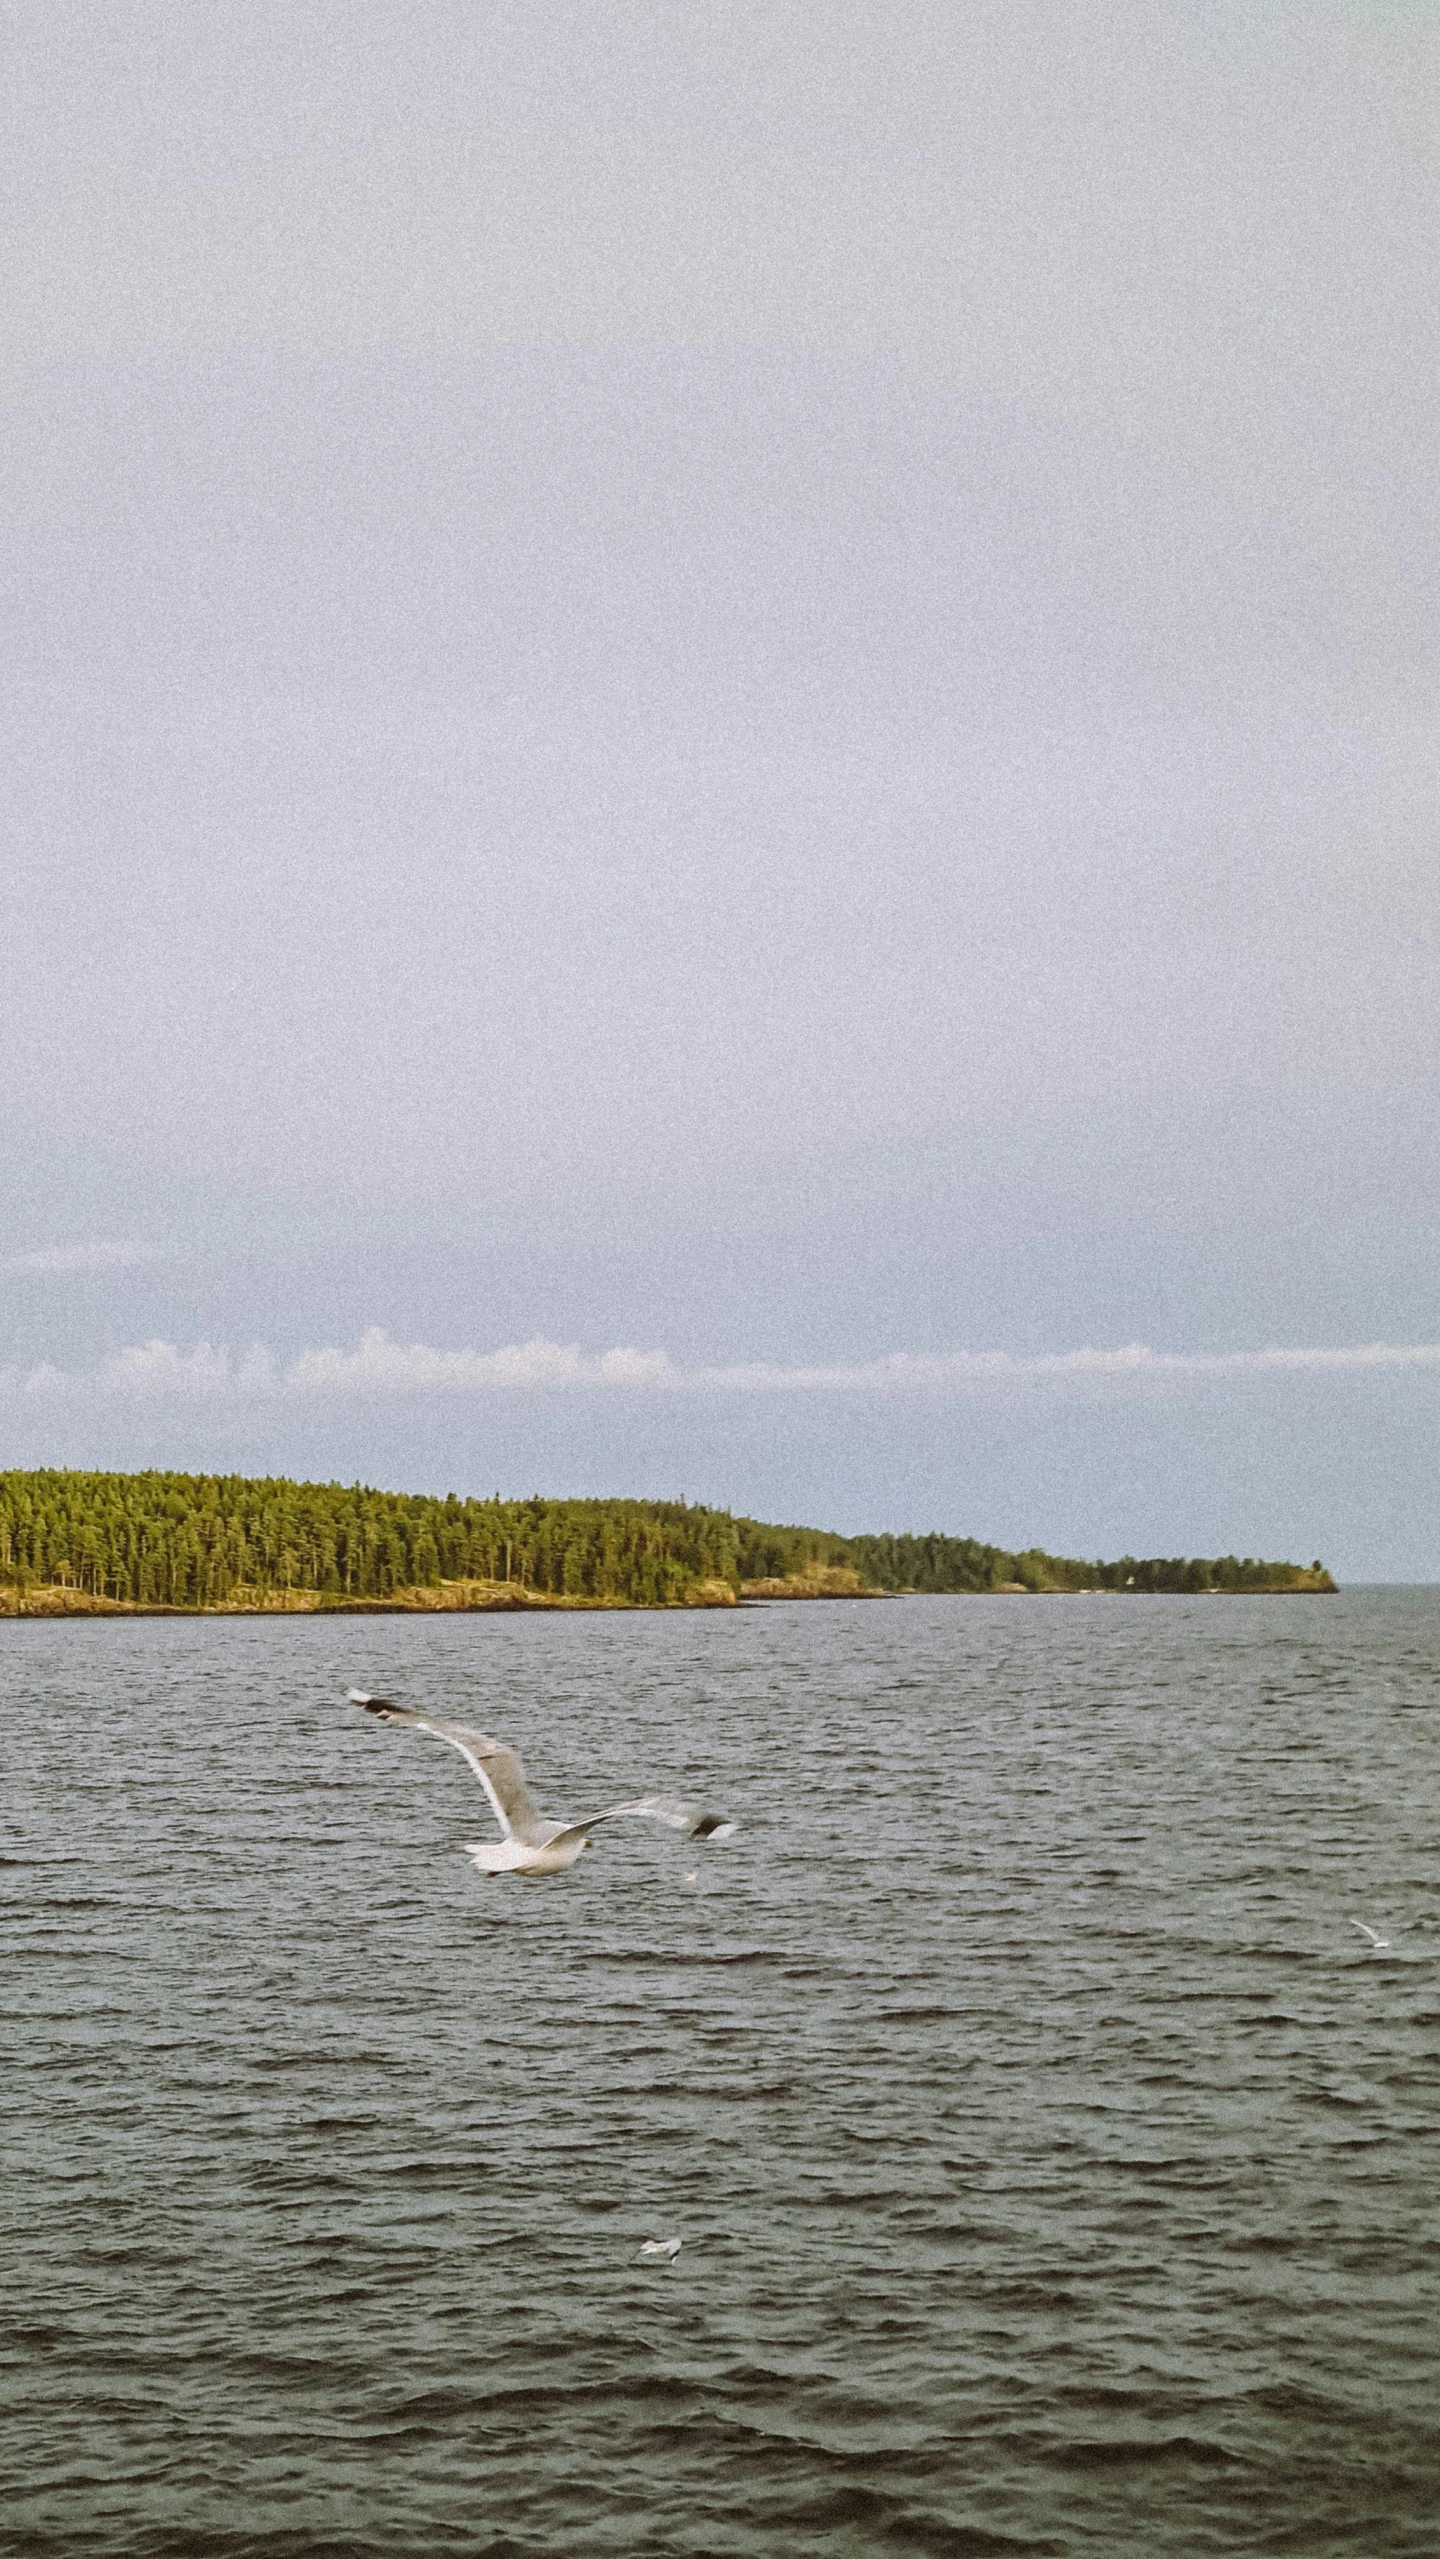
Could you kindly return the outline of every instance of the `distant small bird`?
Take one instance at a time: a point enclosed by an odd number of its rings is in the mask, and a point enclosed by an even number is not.
[[[1378,1953],[1391,1950],[1390,1942],[1382,1937],[1367,1924],[1351,1918],[1348,1923],[1370,1940],[1374,1951]]]
[[[640,2253],[649,2256],[662,2256],[672,2263],[682,2248],[683,2242],[679,2236],[661,2240],[649,2240],[642,2244]]]
[[[634,1817],[656,1820],[695,1839],[722,1839],[733,1835],[736,1825],[724,1816],[669,1799],[652,1797],[612,1806],[580,1822],[566,1824],[539,1812],[527,1789],[520,1757],[497,1740],[474,1729],[444,1725],[352,1688],[347,1697],[386,1722],[412,1725],[458,1748],[480,1779],[505,1836],[500,1843],[468,1843],[466,1851],[485,1873],[549,1874],[571,1867],[591,1841],[591,1833],[604,1822]]]

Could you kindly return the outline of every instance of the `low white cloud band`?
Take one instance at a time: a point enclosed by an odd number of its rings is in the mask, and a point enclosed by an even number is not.
[[[307,1351],[285,1366],[258,1344],[239,1357],[205,1342],[186,1352],[161,1339],[123,1350],[87,1371],[66,1371],[52,1365],[0,1368],[0,1395],[28,1400],[167,1399],[236,1401],[461,1395],[510,1390],[588,1390],[705,1394],[928,1394],[984,1390],[1124,1387],[1169,1381],[1440,1369],[1440,1344],[1283,1347],[1231,1352],[1166,1352],[1139,1345],[1023,1355],[999,1351],[929,1355],[898,1353],[855,1363],[795,1365],[762,1362],[684,1366],[662,1350],[612,1349],[594,1354],[539,1338],[487,1352],[398,1343],[379,1328],[370,1328],[355,1349],[324,1348]]]
[[[0,1261],[0,1273],[19,1275],[66,1275],[142,1266],[163,1257],[159,1247],[133,1240],[116,1240],[62,1245],[8,1256]]]

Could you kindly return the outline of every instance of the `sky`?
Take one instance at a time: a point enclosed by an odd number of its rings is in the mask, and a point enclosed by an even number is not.
[[[850,1529],[941,1529],[1062,1552],[1318,1555],[1347,1579],[1439,1579],[1440,555],[1436,406],[1440,20],[1408,5],[638,0],[64,6],[13,0],[0,181],[0,470],[6,490],[0,791],[0,1464],[228,1467],[465,1492],[654,1493]]]

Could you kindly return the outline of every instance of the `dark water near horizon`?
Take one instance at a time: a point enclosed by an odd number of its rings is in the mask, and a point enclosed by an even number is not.
[[[3,1624],[5,2049],[0,2085],[0,2550],[66,2559],[439,2559],[439,2554],[964,2554],[1435,2553],[1440,2550],[1440,1783],[1440,1592],[1312,1600],[923,1600],[675,1615]],[[707,1850],[648,1827],[607,1833],[566,1877],[487,1882],[456,1849],[491,1825],[459,1756],[337,1702],[349,1681],[494,1728],[522,1749],[542,1803],[573,1815],[637,1789],[693,1792],[740,1817],[740,1836]],[[671,2233],[685,2242],[673,2269],[637,2252]]]

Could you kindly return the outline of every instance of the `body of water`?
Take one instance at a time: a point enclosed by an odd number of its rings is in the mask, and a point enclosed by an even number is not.
[[[1440,1783],[1440,1593],[1395,1591],[1316,1599],[955,1599],[668,1614],[16,1623],[1,1625],[6,2046],[0,2071],[0,2549],[39,2559],[520,2559],[521,2554],[758,2559],[814,2553],[1407,2554],[1440,2551]],[[561,1878],[487,1881],[458,1850],[492,1824],[461,1758],[340,1702],[351,1681],[514,1742],[546,1809],[573,1816],[640,1790],[694,1795],[740,1820],[737,1838],[708,1848],[645,1825],[612,1830]],[[678,2234],[674,2266],[639,2251]]]

